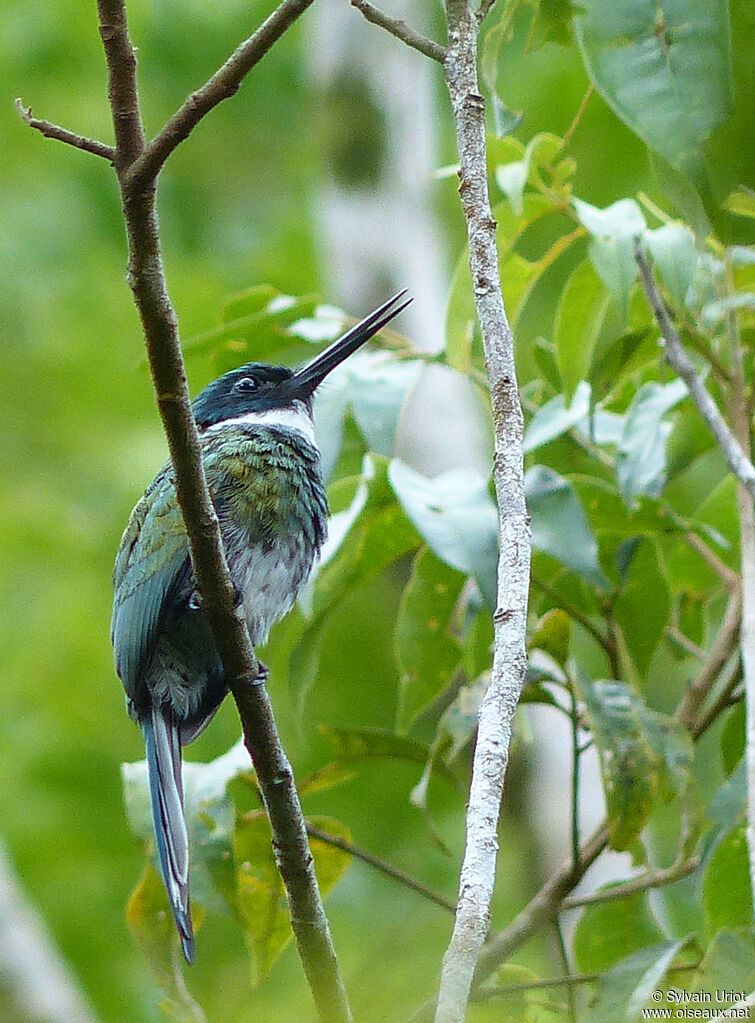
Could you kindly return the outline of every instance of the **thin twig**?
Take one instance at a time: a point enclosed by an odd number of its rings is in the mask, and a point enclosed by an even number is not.
[[[727,565],[721,559],[702,539],[698,534],[691,530],[687,530],[684,535],[686,541],[703,559],[718,576],[722,583],[731,591],[739,587],[739,575]]]
[[[553,928],[556,938],[559,955],[561,961],[565,976],[570,976],[570,966],[564,930],[560,919],[556,918],[553,922]],[[567,985],[567,1003],[569,1023],[577,1023],[577,1010],[574,985]]]
[[[452,913],[456,912],[456,904],[439,893],[428,887],[408,874],[367,851],[346,840],[331,834],[307,822],[307,831],[309,836],[348,853],[366,863],[410,889]]]
[[[689,731],[694,732],[695,724],[699,711],[713,684],[737,645],[741,618],[741,593],[737,591],[731,595],[723,620],[710,650],[696,677],[685,693],[674,714],[675,719],[683,724]]]
[[[251,646],[242,607],[237,604],[235,588],[230,577],[217,518],[204,475],[199,438],[191,409],[180,345],[176,315],[167,292],[155,204],[156,176],[163,161],[148,162],[137,176],[132,170],[146,149],[139,107],[135,55],[128,31],[124,0],[98,0],[100,30],[108,67],[108,91],[114,122],[116,149],[114,164],[120,186],[129,247],[129,281],[141,318],[158,404],[174,466],[177,496],[186,527],[196,583],[243,726],[245,743],[254,765],[271,826],[277,862],[286,889],[297,947],[321,1018],[329,1023],[350,1023],[351,1017],[321,900],[291,767],[281,746],[263,677]]]
[[[742,479],[737,491],[737,503],[739,524],[742,609],[740,635],[741,658],[747,713],[745,760],[747,771],[747,843],[750,881],[755,891],[755,627],[755,514],[749,486],[745,492],[746,483]],[[732,374],[730,414],[735,434],[746,456],[752,457],[751,434],[751,420],[742,346],[736,313],[733,309],[727,319],[727,328]]]
[[[370,22],[384,29],[407,45],[439,63],[443,63],[446,55],[446,48],[413,29],[400,19],[394,19],[377,8],[367,0],[350,0],[351,5],[356,9]]]
[[[561,987],[565,986],[569,988],[598,982],[604,977],[605,973],[596,972],[592,973],[574,974],[553,978],[540,979],[497,987],[485,988],[478,988],[472,995],[469,1001],[478,1002],[484,1002],[508,997],[530,991]],[[701,964],[697,962],[670,966],[666,974],[673,974],[697,970]]]
[[[15,102],[15,106],[20,116],[29,127],[39,131],[43,136],[63,143],[78,149],[103,158],[112,163],[115,156],[115,151],[114,147],[93,139],[77,134],[46,120],[35,118],[30,107],[25,107],[20,97]]]
[[[669,626],[664,631],[666,636],[682,650],[691,656],[701,659],[705,657],[705,651],[690,639],[676,626]]]
[[[466,822],[466,844],[460,879],[459,902],[453,933],[443,960],[435,1023],[463,1023],[473,974],[487,934],[498,846],[497,825],[510,746],[512,723],[525,675],[527,601],[529,588],[531,532],[524,496],[523,449],[523,416],[516,377],[513,337],[503,304],[494,220],[489,197],[486,166],[485,105],[476,79],[480,24],[468,0],[446,0],[449,46],[443,69],[452,107],[460,166],[460,197],[469,239],[469,259],[477,316],[480,324],[494,427],[493,476],[499,513],[498,593],[494,618],[494,644],[491,680],[480,709]]]
[[[672,323],[668,310],[656,285],[650,264],[639,239],[635,239],[634,253],[645,293],[665,343],[666,356],[670,364],[686,384],[692,400],[721,448],[732,472],[747,490],[751,497],[755,500],[755,468],[726,422],[712,397],[704,386],[686,352],[679,335]]]
[[[595,85],[591,82],[588,87],[583,98],[571,123],[564,135],[562,141],[562,150],[566,149],[584,114],[590,100],[595,91]]]
[[[651,888],[653,889],[670,885],[686,877],[695,871],[699,865],[699,857],[693,857],[676,863],[665,869],[651,870],[625,883],[602,889],[589,895],[564,898],[561,904],[561,911],[608,902],[634,895]]]
[[[154,179],[169,156],[191,133],[200,121],[217,105],[237,92],[243,79],[285,32],[311,4],[314,0],[284,0],[253,34],[241,44],[219,69],[201,87],[190,94],[182,105],[169,119],[157,135],[147,144],[141,157],[134,163],[129,172],[129,184],[138,190],[141,184]]]
[[[616,646],[611,641],[582,611],[560,595],[557,590],[548,583],[533,574],[531,581],[533,587],[538,589],[546,595],[552,602],[586,630],[602,648],[610,664],[613,677],[619,678],[619,669]]]

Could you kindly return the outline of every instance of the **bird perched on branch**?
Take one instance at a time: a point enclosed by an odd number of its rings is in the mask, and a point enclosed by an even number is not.
[[[300,369],[249,363],[218,378],[199,393],[192,406],[201,441],[204,470],[221,529],[230,575],[243,604],[251,644],[263,644],[272,625],[290,610],[326,537],[328,508],[312,420],[313,392],[333,369],[380,330],[408,304],[403,291],[368,316]],[[181,750],[206,727],[228,691],[222,663],[194,581],[187,536],[177,500],[173,466],[169,463],[155,478],[132,513],[120,545],[115,563],[112,633],[117,671],[126,691],[128,711],[141,726],[145,742],[153,820],[159,866],[187,961],[194,960],[194,939],[189,900],[189,844],[183,808]]]

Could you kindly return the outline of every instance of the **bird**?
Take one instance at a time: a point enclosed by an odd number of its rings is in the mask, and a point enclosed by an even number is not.
[[[231,578],[243,607],[251,645],[264,644],[272,625],[291,609],[327,536],[328,505],[312,418],[313,394],[330,372],[386,325],[412,301],[403,290],[379,307],[299,369],[250,362],[226,373],[206,386],[192,402],[206,478],[217,515]],[[196,950],[189,893],[189,843],[184,811],[181,750],[205,729],[228,692],[228,682],[194,579],[187,536],[177,499],[173,465],[163,466],[132,512],[118,548],[114,571],[114,595],[111,631],[116,670],[125,690],[128,714],[140,725],[144,738],[157,860],[186,961],[193,964]]]

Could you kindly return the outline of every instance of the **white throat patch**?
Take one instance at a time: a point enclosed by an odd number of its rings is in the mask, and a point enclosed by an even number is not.
[[[210,433],[231,425],[259,425],[269,427],[279,427],[299,432],[314,446],[315,442],[313,422],[305,407],[298,400],[293,407],[254,412],[228,419],[208,427],[205,433]]]

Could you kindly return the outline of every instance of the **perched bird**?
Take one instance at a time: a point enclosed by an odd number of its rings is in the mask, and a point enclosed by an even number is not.
[[[220,377],[199,393],[192,406],[201,441],[204,470],[218,516],[231,577],[243,603],[250,640],[254,646],[264,642],[272,625],[290,610],[326,537],[328,508],[312,420],[312,396],[327,374],[380,330],[409,303],[401,291],[299,370],[251,362]],[[169,462],[155,478],[132,513],[119,547],[115,565],[112,634],[117,671],[126,691],[128,712],[140,724],[145,742],[153,820],[159,865],[187,962],[194,960],[194,939],[189,900],[189,844],[183,808],[181,750],[206,727],[227,693],[227,683],[208,620],[195,587],[187,537],[176,495],[173,468]]]

